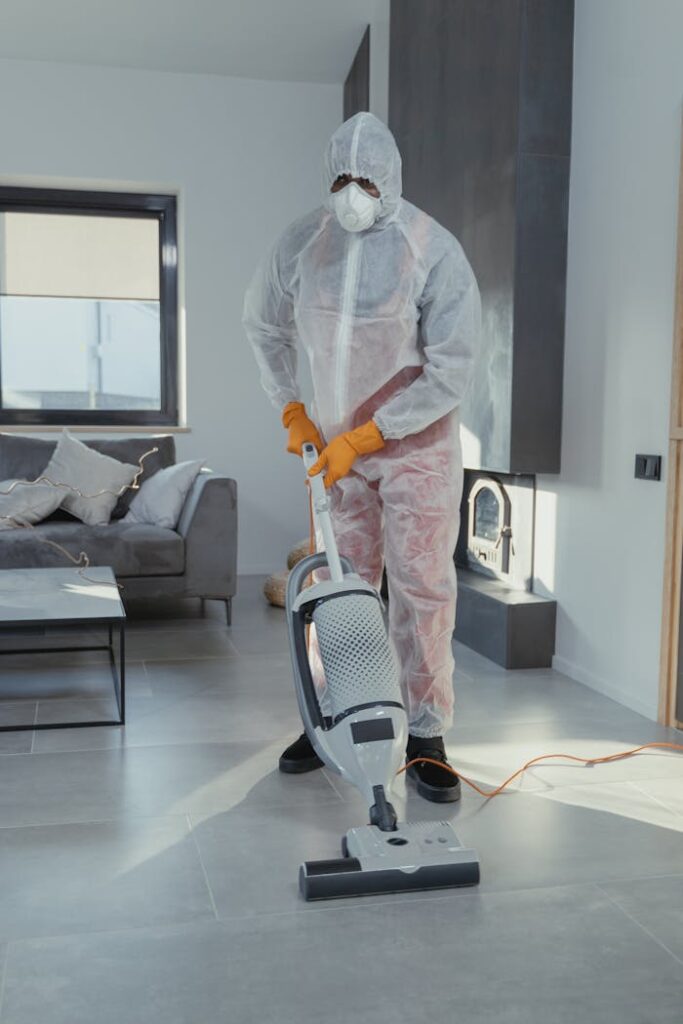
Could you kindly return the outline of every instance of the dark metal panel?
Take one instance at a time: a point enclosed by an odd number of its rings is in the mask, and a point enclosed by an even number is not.
[[[483,327],[480,354],[470,394],[462,410],[463,426],[479,442],[480,452],[465,450],[468,467],[505,470],[509,467],[514,273],[517,119],[521,0],[476,0],[427,0],[417,6],[412,0],[393,0],[391,9],[389,119],[403,157],[404,195],[436,218],[458,237],[475,271],[483,300]]]
[[[522,27],[520,118],[520,151],[569,156],[571,141],[574,0],[525,0]]]
[[[569,158],[520,154],[518,165],[517,232],[514,310],[514,349],[512,375],[512,403],[510,471],[517,473],[557,473],[560,469],[566,278],[569,171]]]
[[[469,468],[505,472],[548,472],[559,470],[568,170],[571,118],[573,0],[395,0],[391,0],[389,120],[404,158],[404,195],[438,219],[459,238],[474,269],[482,296],[483,318],[480,354],[472,386],[462,410],[465,463]],[[565,158],[555,168],[542,171],[524,158],[539,151]],[[534,360],[540,355],[543,388],[538,386]]]
[[[369,110],[370,64],[370,26],[368,25],[359,46],[344,84],[343,105],[344,121],[356,113]]]

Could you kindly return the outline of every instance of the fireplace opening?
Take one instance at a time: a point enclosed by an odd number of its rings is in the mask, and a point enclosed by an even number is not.
[[[493,571],[496,575],[509,573],[511,530],[511,502],[503,485],[492,478],[481,478],[472,487],[468,496],[469,513],[468,518],[468,558],[477,564]]]
[[[468,569],[497,580],[516,590],[531,591],[533,575],[533,546],[535,487],[535,476],[465,470],[464,490],[461,508],[461,527],[456,554],[456,564],[462,569]]]

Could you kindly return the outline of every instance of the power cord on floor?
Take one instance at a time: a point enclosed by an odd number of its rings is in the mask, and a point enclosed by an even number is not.
[[[484,790],[476,783],[449,765],[435,759],[418,757],[406,763],[397,773],[398,776],[415,764],[427,763],[441,768],[460,779],[487,800],[499,795],[517,778],[530,768],[542,762],[554,759],[562,759],[581,763],[588,767],[620,760],[636,755],[649,748],[667,748],[683,753],[683,744],[663,741],[654,741],[626,751],[604,756],[592,758],[585,758],[570,754],[558,753],[540,755],[528,761],[507,778],[498,786],[491,790]]]

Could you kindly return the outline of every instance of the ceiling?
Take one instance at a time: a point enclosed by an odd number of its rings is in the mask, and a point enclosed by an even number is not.
[[[0,0],[0,58],[63,62],[189,73],[208,73],[287,81],[343,83],[373,7],[371,0]]]

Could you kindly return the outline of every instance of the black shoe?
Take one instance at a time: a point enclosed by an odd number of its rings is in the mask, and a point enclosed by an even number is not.
[[[455,774],[437,765],[419,761],[407,769],[407,776],[416,783],[418,794],[426,799],[438,803],[459,801],[461,794],[460,780]],[[449,765],[442,737],[426,738],[409,736],[405,760],[409,762],[421,757]]]
[[[316,753],[305,732],[284,751],[279,760],[279,770],[284,773],[293,774],[306,773],[321,767],[323,763]]]

